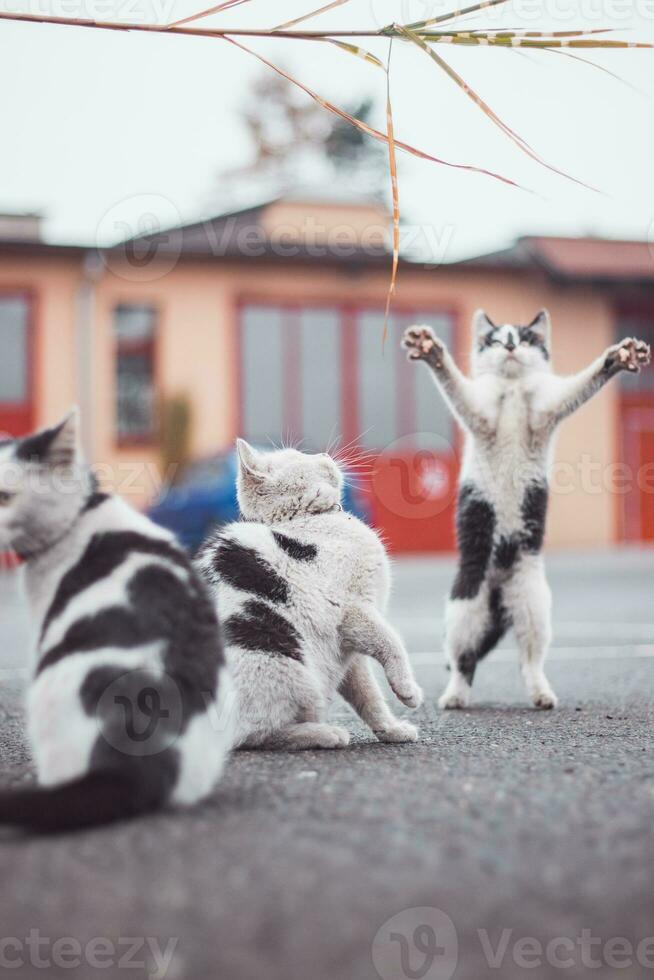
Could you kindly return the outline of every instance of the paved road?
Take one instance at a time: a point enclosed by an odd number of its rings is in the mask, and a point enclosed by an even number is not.
[[[356,737],[352,748],[336,753],[239,753],[231,762],[222,785],[208,802],[183,816],[165,815],[121,827],[55,840],[0,840],[3,886],[0,909],[0,960],[24,962],[14,977],[101,978],[155,976],[156,956],[171,958],[166,974],[172,980],[463,980],[597,976],[654,977],[654,918],[654,552],[552,557],[557,627],[549,675],[563,702],[558,712],[536,713],[527,708],[511,649],[502,649],[479,671],[474,710],[443,715],[433,705],[445,678],[439,643],[439,621],[452,563],[417,560],[398,564],[392,616],[407,635],[428,700],[417,716],[423,733],[419,746],[388,747],[375,744],[345,708],[341,715]],[[27,625],[11,579],[3,578],[0,608],[2,764],[6,784],[30,778],[15,669],[24,663]],[[144,962],[143,947],[130,955],[129,939],[147,939],[147,966],[129,970],[125,957]],[[78,946],[101,937],[105,942],[85,946],[77,969]],[[37,957],[51,964],[48,972],[36,966]]]

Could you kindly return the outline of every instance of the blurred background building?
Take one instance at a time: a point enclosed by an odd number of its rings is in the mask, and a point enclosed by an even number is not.
[[[376,461],[363,480],[369,514],[396,552],[439,551],[453,548],[453,505],[460,437],[426,370],[407,364],[398,344],[403,328],[416,321],[430,323],[466,366],[471,314],[482,305],[496,321],[528,322],[543,305],[550,309],[554,325],[554,363],[560,373],[578,370],[620,337],[633,334],[654,342],[654,260],[647,243],[539,237],[523,238],[508,250],[450,264],[401,263],[387,342],[383,344],[385,303],[389,283],[388,214],[376,200],[332,187],[311,194],[288,194],[233,213],[131,239],[105,250],[44,242],[38,214],[0,214],[0,430],[17,435],[57,419],[75,401],[83,410],[86,448],[104,480],[141,507],[156,495],[161,480],[174,480],[181,465],[225,451],[239,433],[258,444],[290,442],[312,451],[339,444],[359,447]],[[601,546],[654,539],[654,372],[612,384],[565,425],[559,438],[549,529],[550,546]]]

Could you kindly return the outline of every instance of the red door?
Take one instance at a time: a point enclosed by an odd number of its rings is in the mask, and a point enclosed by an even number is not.
[[[0,432],[14,436],[23,434],[33,429],[32,364],[32,333],[30,297],[25,293],[0,292]]]
[[[384,311],[373,309],[353,311],[349,356],[356,367],[347,415],[350,420],[350,436],[375,457],[368,486],[372,522],[381,532],[389,550],[395,553],[451,551],[455,547],[454,512],[458,466],[456,430],[449,411],[424,364],[409,364],[399,342],[404,329],[414,323],[429,324],[452,349],[456,344],[454,317],[448,311],[418,310],[395,311],[390,320],[389,340],[383,347]]]
[[[622,408],[622,436],[624,451],[624,460],[627,465],[628,485],[624,494],[624,537],[631,541],[654,541],[654,399],[646,395],[632,397]]]

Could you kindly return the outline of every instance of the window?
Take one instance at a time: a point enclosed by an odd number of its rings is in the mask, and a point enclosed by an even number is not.
[[[0,296],[0,346],[2,350],[0,361],[0,405],[5,406],[24,405],[29,399],[29,304],[27,298],[22,296]]]
[[[381,342],[384,326],[384,312],[379,310],[360,312],[357,319],[358,382],[360,444],[368,449],[380,450],[402,439],[418,448],[448,450],[454,437],[451,415],[427,371],[422,367],[409,363],[399,342],[405,329],[413,323],[429,324],[448,347],[452,346],[452,329],[451,318],[445,314],[422,312],[392,315],[389,319],[389,336],[384,349]]]
[[[354,441],[371,450],[381,450],[403,438],[414,447],[448,451],[452,445],[453,429],[450,414],[426,371],[408,363],[398,343],[404,328],[414,322],[430,324],[448,345],[452,342],[452,320],[447,314],[422,312],[396,314],[391,318],[389,339],[383,349],[384,312],[379,309],[353,311],[344,307],[280,307],[254,304],[243,307],[241,318],[242,425],[245,437],[262,446],[281,441],[300,442],[309,451],[323,450],[332,440]]]
[[[154,352],[156,317],[155,309],[145,306],[120,305],[116,308],[114,316],[114,333],[116,345],[116,421],[118,441],[122,443],[150,441],[155,431],[155,405]]]

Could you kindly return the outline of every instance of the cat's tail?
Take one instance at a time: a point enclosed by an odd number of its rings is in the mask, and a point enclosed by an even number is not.
[[[161,809],[169,799],[176,780],[176,768],[167,752],[160,755],[138,760],[138,763],[107,771],[94,770],[72,781],[51,787],[37,787],[11,792],[0,793],[0,825],[10,825],[41,834],[60,833],[98,826],[129,819]]]

